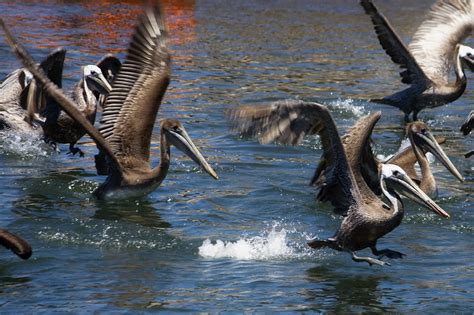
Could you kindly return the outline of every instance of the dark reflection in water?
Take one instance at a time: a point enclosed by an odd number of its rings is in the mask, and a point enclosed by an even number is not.
[[[167,222],[163,221],[159,213],[160,211],[153,206],[153,204],[145,198],[135,200],[127,200],[111,202],[105,202],[97,201],[96,203],[97,209],[92,218],[98,219],[124,221],[136,223],[147,227],[158,228],[170,228],[171,224]]]
[[[391,293],[385,289],[380,287],[380,283],[389,280],[387,276],[380,274],[371,275],[364,272],[360,275],[347,274],[342,271],[336,273],[331,266],[319,266],[306,270],[306,276],[309,282],[313,282],[318,289],[306,289],[300,292],[310,304],[309,308],[316,310],[324,310],[338,313],[343,312],[378,312],[397,311],[387,301],[391,300]]]

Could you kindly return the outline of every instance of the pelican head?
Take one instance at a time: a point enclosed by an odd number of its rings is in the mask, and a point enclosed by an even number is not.
[[[31,72],[25,69],[24,68],[20,74],[20,78],[21,82],[19,83],[23,86],[21,87],[24,88],[33,80],[33,76]]]
[[[448,218],[449,214],[440,207],[427,195],[423,192],[413,180],[411,180],[404,170],[398,166],[393,164],[381,164],[381,173],[380,178],[382,190],[384,194],[388,199],[392,200],[395,198],[391,192],[395,192],[400,194],[443,217]],[[388,190],[385,189],[383,183],[384,183]]]
[[[218,176],[208,163],[194,144],[190,138],[186,131],[182,125],[178,120],[172,119],[166,119],[161,121],[161,133],[165,135],[168,142],[183,152],[188,156],[196,163],[202,167],[209,175],[215,179],[218,179]]]
[[[108,95],[112,89],[110,84],[103,74],[101,70],[98,66],[92,65],[86,65],[83,70],[83,77],[86,84],[88,88],[92,91],[97,92],[100,94]]]
[[[473,73],[474,71],[474,49],[468,46],[464,45],[459,45],[459,49],[458,54],[461,59],[462,60],[464,65],[468,67]]]
[[[411,143],[414,143],[416,147],[421,148],[424,153],[429,152],[433,154],[459,181],[463,182],[463,178],[462,176],[447,156],[444,151],[433,136],[424,122],[418,121],[407,124],[406,130],[407,134],[410,139]]]

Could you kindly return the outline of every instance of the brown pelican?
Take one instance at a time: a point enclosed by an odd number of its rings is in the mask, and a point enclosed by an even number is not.
[[[11,130],[19,132],[32,133],[41,133],[41,128],[36,124],[31,123],[27,118],[27,108],[29,103],[36,102],[41,96],[36,87],[35,81],[31,73],[23,67],[10,73],[0,84],[0,130]],[[62,62],[64,59],[64,51],[59,48],[48,55],[40,65],[47,75],[53,79],[58,64],[62,68]]]
[[[411,145],[411,148],[402,149],[384,163],[396,164],[406,171],[410,178],[417,182],[422,190],[431,197],[437,197],[437,188],[435,179],[431,171],[428,160],[425,154],[430,151],[461,183],[465,180],[447,156],[441,147],[439,142],[444,142],[446,139],[437,139],[433,136],[425,123],[420,121],[408,123],[406,129],[406,133]],[[416,161],[420,165],[421,179],[416,175],[415,166]]]
[[[18,236],[4,229],[0,229],[0,244],[4,246],[5,248],[9,249],[22,259],[28,259],[32,254],[32,249],[30,245],[24,240]]]
[[[79,153],[81,157],[85,154],[79,149],[73,145],[86,133],[83,127],[61,109],[61,108],[51,97],[46,97],[44,101],[46,105],[30,102],[29,115],[32,116],[36,111],[46,120],[42,124],[44,135],[47,142],[60,143],[69,143],[69,153],[74,154]],[[95,121],[99,96],[108,94],[111,90],[111,86],[103,74],[100,66],[105,69],[116,57],[108,56],[100,61],[100,65],[89,65],[82,67],[82,77],[72,90],[72,98],[77,108],[88,120],[92,125]],[[60,71],[56,71],[56,77],[52,81],[61,88],[62,74],[62,66]]]
[[[170,146],[173,145],[184,152],[203,168],[209,175],[217,179],[217,175],[209,165],[191,140],[181,124],[174,119],[166,119],[161,122],[160,164],[152,169],[149,163],[151,137],[157,113],[170,79],[170,58],[166,43],[167,35],[158,4],[155,4],[142,15],[132,37],[126,59],[114,81],[112,91],[107,98],[101,121],[100,132],[76,109],[73,102],[48,80],[24,49],[19,45],[10,33],[0,18],[0,23],[6,34],[8,42],[24,65],[43,86],[46,92],[53,97],[67,113],[83,126],[96,143],[98,147],[107,157],[109,165],[107,180],[97,188],[94,195],[100,199],[147,193],[158,187],[167,174],[170,161]]]
[[[368,186],[378,195],[382,193],[379,178],[379,171],[381,163],[398,165],[405,171],[412,180],[418,184],[423,191],[432,198],[437,197],[437,188],[435,179],[431,171],[428,160],[425,154],[430,151],[459,181],[463,182],[462,176],[444,152],[439,143],[445,141],[445,139],[436,140],[424,122],[417,121],[408,124],[406,127],[406,132],[410,145],[402,148],[390,158],[383,162],[374,157],[369,141],[364,142],[367,147],[363,149],[364,154],[360,158],[360,164],[361,172]],[[348,156],[354,156],[352,152],[360,149],[356,147],[362,141],[354,137],[366,136],[366,134],[360,130],[372,129],[381,116],[380,112],[373,114],[360,119],[348,131],[343,137],[343,145]],[[318,166],[311,184],[316,183],[323,170],[325,169],[325,163],[323,159]],[[418,161],[421,171],[421,179],[419,179],[415,169],[415,165]]]
[[[463,62],[474,72],[474,49],[460,44],[470,33],[474,25],[474,11],[470,0],[440,0],[433,5],[426,20],[422,23],[414,35],[411,43],[406,47],[388,21],[378,10],[371,0],[361,0],[360,3],[371,18],[380,43],[393,62],[398,64],[405,70],[400,73],[403,83],[411,85],[410,87],[387,97],[371,100],[397,107],[405,113],[405,120],[409,121],[409,116],[413,111],[413,120],[416,121],[418,113],[421,109],[440,106],[454,101],[462,95],[466,86],[466,79],[463,68]],[[449,73],[451,68],[454,68],[456,78],[454,82],[449,83]]]
[[[344,210],[347,214],[335,235],[327,240],[312,240],[308,245],[314,248],[330,247],[337,250],[350,252],[354,261],[364,261],[370,264],[384,265],[388,263],[371,257],[360,257],[356,255],[356,251],[369,247],[375,255],[393,258],[401,258],[402,254],[388,249],[380,250],[376,248],[377,240],[397,227],[401,222],[404,212],[403,205],[398,193],[401,193],[431,210],[443,217],[450,216],[425,194],[406,174],[399,166],[388,164],[380,164],[379,179],[383,194],[387,198],[388,204],[383,202],[372,192],[366,184],[360,172],[360,157],[367,146],[363,143],[368,141],[372,128],[358,130],[364,133],[365,137],[357,137],[362,143],[354,143],[352,155],[346,155],[342,142],[330,113],[324,105],[299,101],[286,101],[258,107],[254,106],[242,107],[230,111],[229,116],[236,124],[241,133],[245,135],[258,135],[261,141],[265,143],[276,140],[281,143],[295,145],[302,141],[303,137],[307,134],[319,134],[324,152],[323,156],[326,168],[321,176],[321,190],[319,194],[320,199],[324,201],[330,201],[338,211]]]
[[[466,120],[461,127],[460,131],[461,130],[465,136],[469,134],[472,130],[474,127],[474,110],[472,111],[471,111]],[[474,150],[465,154],[465,157],[468,158],[473,155],[474,155]]]

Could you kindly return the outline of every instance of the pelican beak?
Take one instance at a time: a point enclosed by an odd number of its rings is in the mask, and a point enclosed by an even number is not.
[[[188,156],[196,163],[202,167],[209,175],[215,179],[219,179],[216,173],[208,163],[197,148],[192,141],[184,128],[176,128],[172,130],[171,129],[167,130],[167,138],[170,142],[172,144]]]
[[[86,81],[89,88],[93,91],[95,91],[103,95],[107,95],[111,92],[112,88],[112,87],[108,81],[102,73],[93,73],[95,74],[86,77]]]
[[[427,129],[423,132],[419,132],[413,133],[413,140],[416,145],[421,148],[426,152],[430,152],[461,182],[465,181],[462,176],[447,156],[444,151],[438,143],[438,142],[431,133]]]
[[[384,179],[388,186],[397,192],[417,203],[422,206],[432,211],[442,217],[449,218],[449,214],[445,211],[438,205],[427,195],[418,187],[418,185],[405,174],[398,172],[397,175],[393,175]]]

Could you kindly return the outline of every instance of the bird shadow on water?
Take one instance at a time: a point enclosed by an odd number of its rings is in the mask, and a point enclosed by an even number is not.
[[[45,176],[29,178],[22,178],[17,180],[18,187],[22,187],[19,197],[14,202],[13,211],[25,217],[56,218],[88,218],[100,220],[129,222],[156,228],[167,228],[171,226],[168,222],[164,222],[152,202],[145,197],[136,199],[130,199],[106,201],[97,200],[91,194],[97,186],[97,182],[87,179],[83,170],[79,169],[71,169],[66,171],[56,172],[51,172]]]
[[[315,283],[314,289],[306,289],[300,292],[306,299],[308,308],[319,311],[342,312],[378,312],[397,311],[387,301],[387,293],[385,288],[382,288],[381,282],[389,280],[389,277],[385,274],[353,274],[346,272],[335,271],[333,267],[323,266],[312,267],[306,271],[306,277],[309,283]]]

